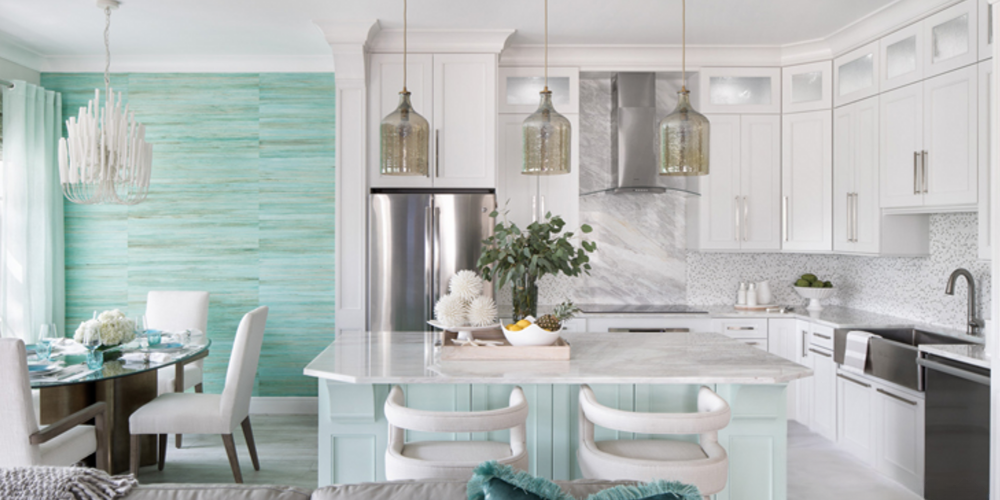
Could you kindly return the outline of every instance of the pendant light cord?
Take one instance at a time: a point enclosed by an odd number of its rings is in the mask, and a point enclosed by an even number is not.
[[[106,20],[104,34],[105,53],[106,61],[104,76],[106,92],[109,92],[110,86],[110,59],[109,36],[110,31],[111,9],[110,7],[104,7]]]
[[[404,54],[403,75],[404,79],[403,92],[407,92],[407,25],[407,0],[404,0],[404,38],[403,42]]]
[[[544,91],[548,92],[548,19],[548,0],[544,0],[544,22],[545,26],[544,33]]]
[[[686,91],[686,0],[682,0],[682,91]]]

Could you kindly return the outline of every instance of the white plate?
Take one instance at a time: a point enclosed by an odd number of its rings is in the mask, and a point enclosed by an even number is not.
[[[453,331],[458,333],[458,339],[463,340],[472,340],[474,332],[493,330],[500,328],[500,323],[493,324],[485,326],[462,326],[454,327],[445,325],[436,320],[430,320],[426,323],[436,328],[448,331]]]
[[[53,373],[60,370],[62,366],[58,364],[50,364],[42,368],[33,370],[29,370],[29,375],[32,377],[39,377],[52,374]]]

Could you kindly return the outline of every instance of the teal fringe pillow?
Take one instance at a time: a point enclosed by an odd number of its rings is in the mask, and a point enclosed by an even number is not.
[[[670,482],[661,480],[649,483],[636,485],[623,485],[610,488],[589,496],[587,500],[704,500],[697,487],[674,481]]]
[[[573,497],[563,492],[560,487],[548,479],[534,476],[526,472],[515,469],[508,465],[500,464],[494,461],[488,461],[477,466],[467,486],[467,500],[574,500]]]

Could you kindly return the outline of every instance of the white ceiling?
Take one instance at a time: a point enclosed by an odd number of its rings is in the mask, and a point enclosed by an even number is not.
[[[122,0],[122,8],[112,13],[112,54],[135,56],[315,56],[331,53],[313,20],[366,21],[378,19],[383,29],[402,28],[402,0]],[[781,45],[824,37],[897,0],[689,0],[688,5],[688,43],[702,45]],[[675,44],[680,42],[680,0],[550,0],[550,44]],[[0,45],[7,44],[41,57],[102,55],[103,14],[92,0],[0,0]],[[409,0],[409,26],[414,29],[516,29],[511,44],[537,44],[542,42],[542,0]]]

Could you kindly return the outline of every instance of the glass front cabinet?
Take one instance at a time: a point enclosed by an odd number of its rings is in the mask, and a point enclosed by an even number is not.
[[[834,106],[839,106],[860,100],[875,95],[879,92],[879,81],[877,73],[880,58],[879,42],[877,41],[861,47],[841,56],[834,60]]]
[[[769,114],[781,112],[781,68],[704,68],[698,73],[700,106],[703,113],[726,113],[749,114],[764,113]]]
[[[832,66],[829,60],[815,63],[786,67],[782,71],[783,111],[787,113],[830,109],[832,105]]]

